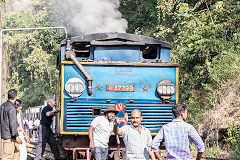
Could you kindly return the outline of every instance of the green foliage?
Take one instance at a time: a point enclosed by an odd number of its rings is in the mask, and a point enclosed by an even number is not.
[[[154,37],[168,41],[172,44],[172,61],[176,62],[180,64],[180,100],[185,103],[187,103],[191,111],[189,117],[191,122],[197,125],[204,110],[213,106],[216,100],[216,92],[222,83],[230,81],[234,82],[240,75],[239,71],[240,69],[239,49],[240,45],[239,42],[240,14],[240,3],[234,0],[226,1],[191,1],[159,0],[157,5],[158,21],[157,27],[158,31],[154,33]]]
[[[30,31],[10,31],[4,34],[3,38],[4,44],[3,48],[4,52],[3,53],[5,58],[4,61],[5,62],[4,69],[5,75],[4,79],[5,83],[4,88],[4,95],[6,100],[6,93],[8,89],[12,88],[16,88],[19,94],[19,98],[23,101],[23,107],[25,108],[40,105],[42,105],[46,98],[56,93],[57,80],[58,72],[56,68],[57,55],[60,51],[60,42],[63,38],[63,33],[55,30],[34,30]],[[4,15],[4,28],[34,28],[51,26],[51,23],[50,23],[44,19],[48,16],[47,7],[44,1],[34,1],[33,15],[28,15],[22,11],[20,13],[8,15]]]
[[[234,84],[240,78],[240,59],[239,55],[240,51],[240,2],[235,0],[147,0],[137,0],[133,1],[127,0],[121,0],[120,10],[124,17],[128,22],[128,32],[133,33],[146,35],[170,42],[172,46],[171,55],[171,61],[180,64],[180,101],[188,104],[189,110],[189,121],[196,126],[203,119],[202,114],[205,110],[210,108],[219,103],[216,97],[223,84]],[[55,68],[56,57],[60,48],[59,41],[63,38],[61,33],[51,30],[43,30],[45,31],[23,32],[9,32],[4,37],[4,46],[6,62],[5,69],[6,73],[5,80],[6,80],[5,91],[10,88],[16,87],[20,93],[20,97],[25,105],[25,107],[38,105],[48,96],[54,94],[56,87],[57,70]],[[58,22],[64,24],[64,17],[69,17],[72,15],[63,15],[64,11],[55,16],[56,11],[51,10],[53,5],[55,10],[62,7],[57,7],[55,1],[38,0],[34,0],[32,14],[27,14],[23,12],[16,14],[3,14],[4,22],[1,22],[4,28],[33,27],[52,26]],[[6,5],[11,4],[12,0],[7,0]],[[70,24],[66,24],[68,28],[71,28]]]
[[[205,150],[203,154],[204,159],[206,157],[210,158],[208,157],[211,157],[211,159],[215,159],[222,158],[219,155],[224,152],[222,149],[217,146],[209,147],[205,146]],[[193,159],[196,159],[197,154],[198,152],[197,153],[197,148],[195,144],[194,145],[193,141],[191,141],[190,146],[190,151],[193,157]],[[227,158],[226,156],[225,158]]]
[[[211,147],[207,148],[206,146],[205,150],[204,155],[206,155],[206,157],[211,157],[212,159],[216,159],[223,158],[219,156],[222,152],[223,153],[225,152],[218,146],[213,146],[215,147]],[[223,157],[225,158],[226,158],[228,157]]]
[[[126,0],[121,0],[120,7],[119,11],[123,14],[123,18],[125,18],[128,22],[128,28],[127,32],[132,33],[148,35],[153,35],[153,34],[156,30],[155,26],[157,23],[157,12],[156,8],[157,0],[136,0],[132,1]]]
[[[233,159],[240,159],[240,125],[236,124],[232,121],[231,121],[229,126],[227,134],[228,136],[226,140],[229,144],[230,142],[230,144],[232,151]]]

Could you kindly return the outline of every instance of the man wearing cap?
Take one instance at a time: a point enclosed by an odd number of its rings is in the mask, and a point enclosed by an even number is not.
[[[106,160],[108,157],[108,147],[109,139],[113,130],[113,120],[116,114],[118,113],[113,106],[108,106],[106,111],[105,111],[103,116],[99,116],[95,118],[94,119],[91,123],[91,125],[89,129],[89,135],[90,145],[90,149],[94,150],[93,153],[95,160]]]

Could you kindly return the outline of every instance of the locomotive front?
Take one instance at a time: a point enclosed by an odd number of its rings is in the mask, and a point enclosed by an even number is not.
[[[144,36],[122,33],[100,33],[74,37],[69,40],[63,40],[61,44],[61,53],[58,58],[58,65],[60,72],[59,76],[58,97],[60,112],[58,132],[62,135],[62,142],[65,149],[74,151],[78,150],[87,152],[81,152],[83,155],[88,156],[89,148],[88,131],[91,121],[97,116],[103,115],[108,106],[113,106],[118,103],[122,103],[126,106],[126,110],[128,114],[134,109],[140,109],[143,114],[143,119],[142,124],[150,130],[152,135],[156,135],[162,125],[170,122],[173,118],[172,109],[172,105],[178,103],[178,75],[179,65],[170,63],[170,44],[166,42]],[[110,147],[114,150],[116,147],[114,140],[110,140]]]

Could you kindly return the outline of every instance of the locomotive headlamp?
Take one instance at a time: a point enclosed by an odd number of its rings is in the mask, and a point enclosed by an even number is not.
[[[85,88],[85,86],[83,80],[82,80],[79,78],[74,77],[74,78],[69,79],[65,85],[65,89],[68,94],[73,98],[75,98],[81,96]]]
[[[162,80],[164,81],[159,82],[157,88],[157,92],[159,96],[163,99],[168,99],[172,98],[176,91],[175,86],[171,81],[167,80]]]

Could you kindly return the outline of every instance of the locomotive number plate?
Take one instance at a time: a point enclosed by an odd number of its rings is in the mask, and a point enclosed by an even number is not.
[[[121,91],[130,92],[134,92],[135,90],[135,86],[129,85],[107,85],[107,91]]]

